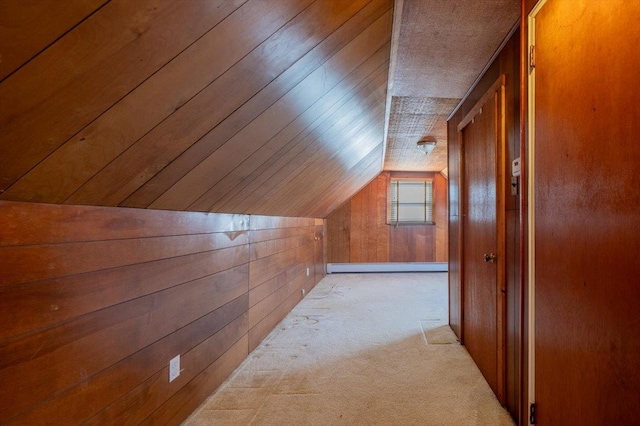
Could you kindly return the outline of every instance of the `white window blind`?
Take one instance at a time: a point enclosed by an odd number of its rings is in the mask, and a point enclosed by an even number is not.
[[[418,180],[392,179],[390,187],[389,206],[389,223],[433,223],[433,189],[431,180]]]

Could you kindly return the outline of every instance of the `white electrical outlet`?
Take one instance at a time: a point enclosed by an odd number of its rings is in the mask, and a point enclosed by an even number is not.
[[[304,296],[306,292],[306,291],[304,288],[300,291],[302,292],[302,296]]]
[[[310,276],[310,269],[308,266],[306,269],[306,275],[309,276]]]
[[[169,382],[171,382],[177,378],[180,374],[180,355],[178,355],[169,361]]]

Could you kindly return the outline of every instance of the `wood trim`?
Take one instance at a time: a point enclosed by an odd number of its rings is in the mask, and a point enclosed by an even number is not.
[[[528,235],[527,222],[527,201],[529,190],[527,138],[527,102],[528,94],[527,79],[528,57],[525,53],[529,42],[527,33],[528,29],[527,8],[527,1],[521,1],[520,28],[519,77],[519,90],[520,100],[519,104],[520,122],[519,126],[520,134],[519,140],[521,164],[519,207],[519,292],[519,330],[520,338],[518,354],[520,363],[518,374],[518,409],[517,424],[524,424],[528,413],[528,359],[527,355],[528,347],[528,324],[525,320],[527,313],[528,296],[526,294],[528,284],[526,271],[528,267],[527,254]]]
[[[401,24],[402,22],[402,13],[404,4],[404,0],[394,0],[393,17],[391,40],[390,58],[386,96],[385,109],[385,117],[384,121],[382,154],[381,164],[380,169],[384,169],[385,162],[388,131],[393,93],[393,84],[397,62]]]
[[[465,330],[464,329],[464,286],[465,274],[464,251],[463,249],[465,240],[464,235],[464,218],[466,215],[465,193],[467,189],[463,184],[465,181],[466,175],[464,170],[465,158],[465,153],[464,134],[460,128],[458,132],[459,160],[459,179],[458,212],[459,216],[458,233],[458,250],[459,272],[459,309],[460,314],[459,319],[459,336],[460,343],[464,345]]]
[[[505,110],[506,106],[505,87],[503,83],[495,94],[496,104],[498,109],[496,119],[496,170],[497,176],[496,180],[497,200],[497,240],[498,246],[496,290],[497,300],[497,337],[498,341],[497,354],[497,369],[498,399],[502,405],[506,404],[506,282],[506,212],[505,208],[506,202],[505,184],[506,180],[506,167],[505,163],[506,153],[506,117]]]
[[[482,108],[489,98],[498,90],[500,86],[504,86],[506,83],[506,77],[503,73],[490,87],[485,93],[476,103],[471,109],[464,117],[458,125],[458,131],[461,131],[469,124]]]

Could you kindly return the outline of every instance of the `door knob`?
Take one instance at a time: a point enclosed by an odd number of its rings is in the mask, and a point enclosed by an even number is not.
[[[486,254],[486,252],[483,256],[484,262],[489,263],[489,262],[494,263],[495,263],[496,257],[497,256],[493,253]]]

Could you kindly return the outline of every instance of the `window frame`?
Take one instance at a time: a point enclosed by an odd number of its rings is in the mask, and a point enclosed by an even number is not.
[[[435,225],[434,217],[435,211],[435,190],[434,179],[433,177],[419,176],[396,176],[390,175],[388,181],[388,188],[386,196],[387,211],[386,224],[396,227],[398,226],[413,225],[413,226],[417,225],[421,226],[426,225]],[[392,190],[394,181],[402,182],[402,181],[430,183],[431,187],[431,200],[425,199],[424,205],[426,210],[430,200],[431,214],[431,221],[392,221],[391,213],[392,207]],[[403,204],[410,204],[408,203],[397,203],[398,205]]]

